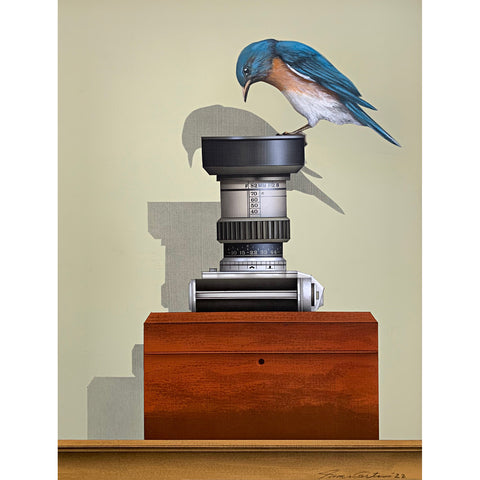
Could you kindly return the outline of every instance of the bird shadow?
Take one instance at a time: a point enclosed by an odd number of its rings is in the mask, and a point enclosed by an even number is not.
[[[182,143],[187,153],[187,157],[190,167],[192,167],[194,155],[197,149],[201,148],[201,136],[272,136],[278,133],[273,127],[260,117],[246,110],[218,105],[213,105],[194,110],[189,114],[184,123],[182,134]],[[313,196],[339,213],[344,214],[343,209],[314,183],[307,177],[322,179],[321,175],[308,167],[304,166],[300,172],[293,174],[287,184],[287,190],[296,190],[305,194]]]

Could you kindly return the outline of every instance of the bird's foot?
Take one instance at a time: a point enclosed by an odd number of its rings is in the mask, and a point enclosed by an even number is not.
[[[307,123],[307,124],[290,133],[286,132],[283,134],[292,135],[296,135],[301,134],[306,135],[302,133],[305,130],[311,128],[310,124]]]
[[[277,133],[276,136],[287,136],[298,135],[302,135],[304,138],[304,142],[305,146],[307,145],[306,136],[303,132],[298,132],[294,131],[296,132],[289,132]]]
[[[288,132],[278,133],[275,135],[279,136],[294,135],[298,135],[300,134],[305,136],[306,135],[302,132],[292,131],[294,132]]]

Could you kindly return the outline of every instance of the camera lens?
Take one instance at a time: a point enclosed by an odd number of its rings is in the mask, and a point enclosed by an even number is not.
[[[290,221],[286,215],[286,181],[290,178],[290,174],[299,170],[304,164],[304,148],[305,142],[303,136],[278,137],[217,137],[203,138],[202,150],[204,167],[209,173],[218,175],[221,193],[221,217],[217,223],[217,240],[224,244],[224,257],[220,263],[220,271],[286,271],[286,260],[282,257],[283,251],[282,244],[290,239]]]

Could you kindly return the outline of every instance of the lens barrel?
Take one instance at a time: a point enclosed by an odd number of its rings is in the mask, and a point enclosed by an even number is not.
[[[221,199],[221,217],[217,223],[217,240],[224,245],[224,257],[220,263],[220,271],[286,271],[286,262],[282,255],[283,251],[282,244],[290,239],[290,221],[287,217],[286,194],[286,181],[290,178],[290,174],[298,171],[304,166],[304,136],[253,137],[202,137],[202,154],[203,166],[208,173],[216,175],[220,183]]]

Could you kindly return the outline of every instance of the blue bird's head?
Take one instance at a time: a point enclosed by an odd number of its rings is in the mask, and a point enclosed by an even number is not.
[[[264,80],[268,75],[271,68],[274,55],[276,40],[272,39],[268,39],[253,43],[244,48],[240,54],[237,61],[236,70],[237,80],[243,88],[244,101],[246,101],[249,89],[252,84]]]

